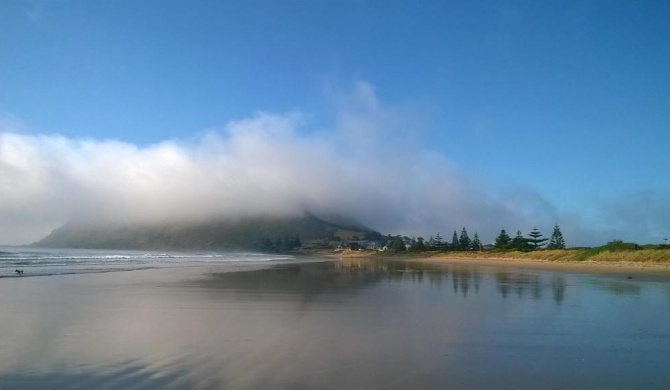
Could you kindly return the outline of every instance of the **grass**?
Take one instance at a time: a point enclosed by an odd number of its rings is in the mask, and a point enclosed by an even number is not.
[[[471,258],[512,259],[540,260],[557,261],[573,261],[577,260],[577,255],[580,250],[541,250],[530,252],[510,251],[496,251],[474,252],[447,252],[442,255],[456,258]]]
[[[602,262],[625,262],[648,263],[661,263],[670,264],[670,249],[629,249],[623,250],[604,247],[557,250],[542,250],[527,252],[512,251],[502,252],[491,251],[483,252],[448,252],[441,255],[457,258],[492,258],[555,261],[564,262],[580,262],[588,260]]]
[[[629,262],[652,263],[663,263],[670,264],[670,249],[640,249],[642,250],[628,251],[604,251],[588,258],[590,260],[608,262]]]
[[[550,250],[544,249],[526,252],[514,251],[503,251],[495,250],[480,252],[403,252],[398,255],[416,257],[436,256],[454,258],[479,259],[501,259],[534,260],[565,262],[581,262],[585,261],[608,262],[652,263],[670,265],[670,245],[647,245],[643,247],[633,243],[627,243],[616,240],[599,247],[589,248],[578,248],[558,250]],[[388,253],[366,251],[348,254],[356,257],[375,255],[388,256]]]

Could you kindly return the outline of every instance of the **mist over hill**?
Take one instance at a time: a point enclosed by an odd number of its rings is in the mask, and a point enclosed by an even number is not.
[[[213,219],[197,222],[172,222],[133,224],[80,222],[69,223],[52,231],[49,235],[32,245],[41,247],[64,248],[113,249],[170,250],[266,250],[269,242],[298,239],[303,242],[325,242],[337,239],[361,238],[380,235],[372,230],[355,223],[338,223],[328,222],[312,214],[307,213],[298,217],[252,217],[236,219]]]
[[[261,112],[209,128],[191,138],[162,140],[145,146],[122,140],[69,137],[57,134],[44,134],[0,124],[0,245],[21,245],[37,241],[68,221],[81,219],[115,221],[117,227],[89,228],[103,236],[106,245],[112,236],[135,245],[153,245],[153,238],[137,242],[137,233],[128,233],[125,226],[133,226],[133,231],[151,230],[138,236],[173,235],[172,231],[187,228],[173,221],[202,220],[216,214],[229,221],[270,216],[277,218],[298,218],[306,210],[334,223],[353,218],[386,233],[428,237],[439,233],[446,235],[465,226],[489,244],[502,229],[527,232],[534,227],[547,232],[558,222],[571,245],[588,246],[618,238],[639,242],[658,242],[667,236],[670,213],[666,193],[642,192],[631,198],[592,199],[588,212],[578,212],[555,203],[538,191],[506,178],[478,174],[452,162],[449,155],[436,152],[422,140],[420,121],[401,107],[386,104],[378,98],[373,85],[360,81],[350,91],[337,94],[332,120],[323,131],[306,112],[296,111],[280,113]],[[537,172],[536,177],[545,176],[541,170],[524,167],[511,172]],[[466,153],[476,162],[480,153]],[[555,180],[558,189],[564,184]]]

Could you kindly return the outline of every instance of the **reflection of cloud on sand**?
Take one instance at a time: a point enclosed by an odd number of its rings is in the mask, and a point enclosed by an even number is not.
[[[657,306],[667,303],[666,286],[652,283],[624,297],[603,293],[603,287],[629,291],[630,283],[591,276],[467,264],[430,264],[413,261],[356,258],[329,262],[298,262],[248,270],[211,266],[101,274],[6,279],[0,281],[0,328],[4,332],[0,352],[0,388],[50,384],[145,388],[168,387],[199,388],[413,388],[432,388],[437,383],[460,389],[457,384],[469,383],[474,388],[492,388],[497,384],[482,376],[472,377],[471,370],[485,367],[493,378],[505,378],[513,388],[523,387],[526,374],[567,377],[584,363],[573,358],[583,353],[585,342],[611,366],[634,354],[639,361],[648,363],[647,349],[657,345],[657,336],[667,334],[662,324],[647,319],[658,318]],[[555,350],[564,358],[558,364],[537,366],[537,351],[553,351],[541,356],[556,363]],[[622,336],[627,336],[636,348],[611,351],[612,340],[620,341]],[[607,326],[597,325],[607,317]]]

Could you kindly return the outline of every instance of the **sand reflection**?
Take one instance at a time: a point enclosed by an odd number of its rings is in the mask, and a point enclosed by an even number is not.
[[[407,261],[355,259],[344,261],[287,264],[252,270],[209,269],[175,277],[176,270],[39,278],[0,281],[0,332],[0,388],[84,387],[131,388],[437,388],[526,387],[524,377],[531,374],[553,387],[576,387],[588,383],[603,387],[625,383],[640,386],[664,383],[659,364],[668,364],[669,350],[658,343],[670,337],[663,324],[670,320],[668,314],[656,312],[659,305],[670,305],[667,286],[605,279],[564,274],[462,264],[438,265]],[[575,373],[586,366],[595,382],[584,382]],[[635,357],[637,366],[622,365],[623,358]],[[599,359],[583,355],[597,352]],[[487,375],[471,375],[481,369]]]

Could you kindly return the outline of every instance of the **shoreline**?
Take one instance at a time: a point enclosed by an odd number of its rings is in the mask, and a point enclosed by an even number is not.
[[[582,261],[556,260],[535,259],[531,258],[483,256],[470,255],[466,256],[454,256],[447,253],[405,256],[401,255],[384,256],[378,253],[348,251],[337,254],[330,254],[324,256],[340,260],[353,259],[380,259],[450,265],[479,265],[489,267],[502,267],[543,270],[573,273],[592,274],[614,276],[619,276],[629,279],[670,282],[670,264],[665,263],[643,262],[586,260]]]

